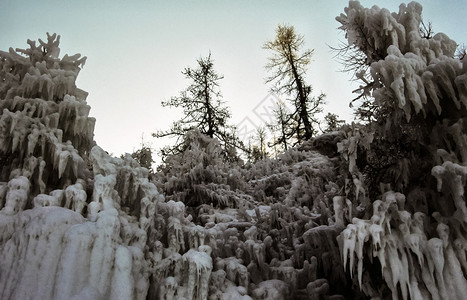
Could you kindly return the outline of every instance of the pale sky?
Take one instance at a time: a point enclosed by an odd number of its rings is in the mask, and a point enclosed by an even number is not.
[[[260,112],[270,100],[269,87],[264,80],[268,75],[264,67],[270,54],[261,47],[267,41],[273,39],[278,24],[293,25],[298,33],[304,36],[306,47],[315,50],[306,81],[313,86],[315,95],[323,92],[327,94],[325,112],[332,112],[347,120],[352,120],[352,110],[347,106],[354,95],[350,92],[358,86],[350,82],[351,74],[339,72],[342,67],[333,57],[327,45],[336,46],[344,37],[335,18],[348,5],[348,1],[326,0],[300,1],[172,1],[140,0],[136,1],[54,0],[47,1],[21,0],[0,0],[0,49],[27,48],[26,40],[46,39],[46,32],[61,34],[61,55],[79,53],[89,57],[77,80],[77,86],[89,93],[87,101],[91,108],[91,116],[96,117],[95,139],[102,148],[115,155],[136,150],[140,145],[142,136],[156,150],[168,143],[151,138],[151,133],[159,129],[166,129],[181,116],[179,110],[161,107],[160,102],[178,95],[189,83],[180,72],[187,66],[196,67],[196,59],[211,52],[216,71],[225,76],[220,85],[223,95],[232,112],[231,124],[246,127],[251,130],[265,119]],[[467,10],[465,0],[428,0],[419,2],[424,7],[423,16],[425,20],[431,21],[435,32],[443,32],[460,44],[466,43],[465,34]],[[360,1],[366,8],[375,5],[397,12],[400,1]]]

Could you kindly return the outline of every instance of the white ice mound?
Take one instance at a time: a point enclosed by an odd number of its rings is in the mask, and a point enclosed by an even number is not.
[[[5,52],[0,52],[0,126],[0,299],[145,299],[149,288],[148,264],[144,261],[148,243],[153,244],[162,235],[156,228],[156,203],[163,200],[156,188],[147,178],[148,171],[140,167],[130,156],[123,159],[112,158],[105,151],[94,145],[93,134],[95,120],[89,117],[90,108],[85,99],[87,93],[76,88],[75,80],[86,59],[76,55],[59,58],[59,37],[49,34],[47,42],[39,40],[40,46],[29,40],[30,49]]]
[[[79,213],[60,207],[40,207],[24,211],[9,218],[10,222],[1,224],[3,232],[8,232],[10,238],[4,242],[0,252],[1,263],[0,288],[2,299],[67,299],[77,295],[87,288],[95,291],[96,299],[108,298],[111,292],[118,290],[124,295],[130,295],[126,299],[139,299],[143,298],[135,288],[135,278],[141,276],[143,270],[132,268],[134,257],[142,256],[141,250],[134,247],[122,246],[119,236],[120,229],[117,212],[100,212],[97,222],[89,222]],[[129,279],[122,282],[122,278]]]

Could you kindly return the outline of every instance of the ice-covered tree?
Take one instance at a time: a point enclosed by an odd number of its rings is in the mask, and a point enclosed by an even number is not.
[[[242,193],[237,190],[244,183],[240,180],[241,176],[237,170],[235,164],[231,164],[225,160],[222,147],[217,139],[212,138],[195,129],[186,133],[183,139],[183,152],[168,155],[165,160],[163,165],[159,166],[159,171],[156,175],[159,186],[165,193],[168,199],[181,201],[191,208],[196,208],[202,204],[210,204],[217,207],[237,207],[242,205]]]
[[[266,79],[266,83],[274,83],[270,91],[280,94],[285,94],[293,105],[294,109],[288,116],[287,121],[289,124],[288,132],[290,137],[291,133],[298,143],[311,138],[317,132],[313,126],[317,121],[314,114],[321,112],[324,101],[325,95],[322,93],[316,97],[311,96],[312,86],[306,83],[305,77],[313,50],[307,49],[302,49],[304,44],[304,38],[295,32],[294,26],[280,25],[277,26],[275,39],[264,44],[263,48],[272,52],[272,55],[266,65],[266,69],[272,72],[272,75]]]
[[[420,30],[422,6],[415,2],[401,5],[397,14],[376,6],[365,8],[356,1],[350,1],[344,13],[337,17],[345,33],[350,47],[356,49],[358,57],[363,63],[355,70],[357,78],[363,82],[361,92],[371,97],[371,121],[367,126],[355,125],[346,129],[346,138],[338,144],[344,160],[348,160],[348,174],[344,198],[335,200],[348,204],[353,211],[346,219],[347,226],[340,236],[344,268],[350,260],[348,267],[351,274],[356,273],[354,279],[367,296],[383,298],[392,294],[392,298],[415,299],[463,298],[467,292],[465,253],[467,236],[464,229],[467,221],[467,210],[464,197],[467,155],[465,149],[467,137],[465,126],[467,113],[467,60],[455,58],[456,43],[443,33],[425,34]]]
[[[34,41],[28,40],[29,48],[25,49],[16,49],[10,48],[9,52],[0,51],[0,100],[0,166],[0,181],[8,180],[12,171],[16,169],[29,169],[30,175],[35,177],[34,181],[41,183],[40,192],[44,193],[47,186],[63,185],[68,180],[74,181],[85,176],[85,158],[93,145],[93,134],[95,119],[88,116],[90,108],[85,101],[87,93],[76,87],[75,80],[87,58],[78,54],[59,58],[59,48],[60,36],[54,35],[47,35],[47,41],[39,40],[39,45]]]
[[[214,61],[210,54],[206,57],[197,59],[198,66],[195,68],[186,67],[182,73],[190,82],[189,86],[181,92],[178,97],[173,97],[168,101],[163,101],[162,106],[179,107],[183,109],[183,118],[174,122],[169,130],[165,131],[159,131],[153,134],[154,137],[159,138],[169,136],[173,136],[177,138],[175,145],[166,147],[162,151],[163,158],[169,154],[179,153],[184,151],[183,145],[185,145],[183,138],[185,134],[191,130],[195,129],[211,138],[218,138],[226,151],[233,147],[237,147],[241,145],[233,130],[234,126],[228,124],[228,121],[231,116],[229,109],[223,100],[219,84],[223,77],[216,72],[214,68]]]
[[[112,158],[93,142],[95,118],[89,117],[90,107],[86,101],[87,93],[76,86],[75,81],[86,59],[79,54],[60,57],[60,36],[47,34],[47,40],[28,41],[29,48],[4,51],[0,51],[0,275],[0,299],[113,299],[145,299],[150,285],[146,258],[158,237],[154,221],[157,203],[162,202],[155,186],[148,181],[146,169],[142,168],[129,155],[122,159]]]

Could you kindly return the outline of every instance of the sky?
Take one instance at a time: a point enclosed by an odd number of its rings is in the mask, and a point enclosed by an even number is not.
[[[269,120],[271,104],[281,95],[271,95],[265,80],[268,74],[264,67],[270,54],[261,47],[267,40],[273,40],[278,23],[292,25],[305,39],[305,48],[315,49],[305,81],[313,86],[314,96],[322,92],[327,95],[324,111],[334,113],[347,121],[354,120],[348,103],[356,96],[351,92],[359,85],[351,80],[352,74],[341,72],[342,67],[328,46],[336,46],[345,39],[335,18],[348,6],[348,1],[328,0],[302,1],[213,1],[103,0],[99,1],[89,0],[0,0],[0,49],[27,48],[27,40],[46,39],[46,32],[61,34],[60,55],[80,53],[88,58],[77,79],[77,86],[89,93],[87,102],[91,107],[91,116],[96,118],[95,140],[103,149],[116,156],[140,148],[142,141],[157,151],[171,141],[153,139],[151,132],[168,129],[171,123],[181,117],[181,110],[161,106],[161,102],[179,94],[189,83],[181,73],[185,67],[196,67],[196,60],[211,53],[216,71],[224,76],[220,86],[224,100],[232,112],[231,124],[239,126],[239,136],[244,137]],[[467,13],[465,0],[422,0],[423,18],[432,22],[434,32],[443,32],[460,44],[466,43]],[[365,7],[376,5],[397,12],[401,1],[359,1]]]

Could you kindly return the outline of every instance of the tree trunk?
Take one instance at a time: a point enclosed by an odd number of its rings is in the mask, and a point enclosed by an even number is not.
[[[285,118],[283,109],[281,106],[280,111],[281,125],[281,129],[282,139],[281,137],[284,146],[284,150],[286,151],[288,150],[287,143],[286,126],[287,126],[286,122],[284,118],[284,116]]]
[[[296,108],[299,112],[299,116],[303,123],[305,132],[305,140],[309,140],[312,136],[313,132],[311,123],[309,119],[306,104],[308,95],[302,82],[301,78],[298,73],[296,69],[295,63],[291,55],[292,51],[289,44],[288,46],[289,50],[289,62],[291,66],[293,75],[296,83],[299,99],[299,107]]]
[[[208,78],[207,78],[209,71],[207,68],[204,74],[203,73],[204,79],[204,92],[206,111],[207,116],[208,129],[206,133],[210,138],[214,138],[214,122],[213,113],[210,101],[208,86]]]

